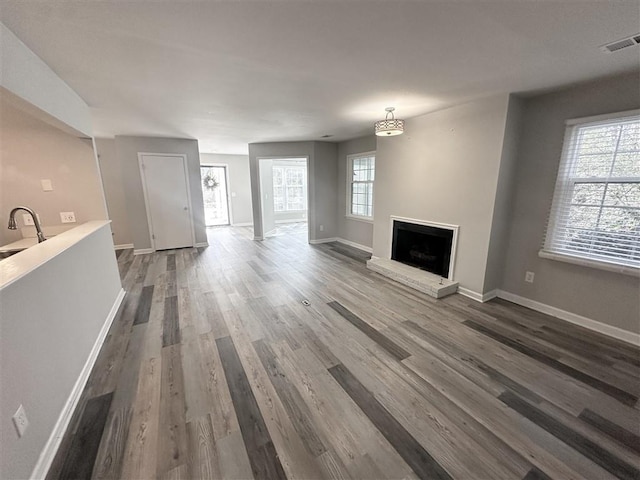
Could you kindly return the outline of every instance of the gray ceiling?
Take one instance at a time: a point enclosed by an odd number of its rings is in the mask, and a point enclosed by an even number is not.
[[[398,117],[406,118],[495,93],[537,91],[639,68],[639,46],[614,54],[604,54],[598,46],[640,31],[640,0],[556,1],[535,0],[475,1],[325,1],[78,1],[0,1],[0,20],[91,105],[96,137],[123,134],[198,138],[203,152],[246,153],[248,142],[312,140],[329,133],[335,141],[372,133],[372,122],[383,117],[386,106],[395,106]]]

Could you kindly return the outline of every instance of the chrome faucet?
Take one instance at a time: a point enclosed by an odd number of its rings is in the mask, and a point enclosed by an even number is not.
[[[23,206],[19,206],[12,209],[10,213],[8,225],[8,229],[15,230],[17,229],[17,223],[15,219],[15,213],[19,210],[23,210],[30,214],[33,220],[37,233],[38,243],[44,242],[46,239],[43,233],[38,219],[36,214],[33,210],[28,207]]]

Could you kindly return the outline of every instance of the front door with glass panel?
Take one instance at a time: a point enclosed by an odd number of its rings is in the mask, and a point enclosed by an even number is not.
[[[205,222],[206,226],[230,225],[229,212],[229,207],[227,191],[228,191],[227,185],[226,166],[202,166],[201,171],[203,194],[205,217]]]

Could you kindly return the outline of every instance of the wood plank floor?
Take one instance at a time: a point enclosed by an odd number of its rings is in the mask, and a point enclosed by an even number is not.
[[[438,301],[366,270],[363,253],[339,244],[307,245],[306,233],[297,231],[260,242],[252,242],[249,228],[217,228],[209,231],[209,247],[133,256],[130,250],[118,252],[118,263],[127,295],[107,338],[47,478],[176,479],[322,478],[565,479],[640,479],[640,353],[638,349],[499,299],[482,305],[457,294]]]

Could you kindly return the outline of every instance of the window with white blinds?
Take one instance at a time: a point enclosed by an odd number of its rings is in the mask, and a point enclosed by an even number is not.
[[[640,111],[636,111],[605,117],[599,117],[568,122],[560,166],[542,254],[546,253],[581,258],[597,262],[640,268]]]
[[[348,188],[347,193],[348,197],[347,202],[347,216],[363,218],[369,220],[373,220],[373,194],[375,175],[375,152],[369,152],[360,154],[348,156],[348,171],[347,176]]]

